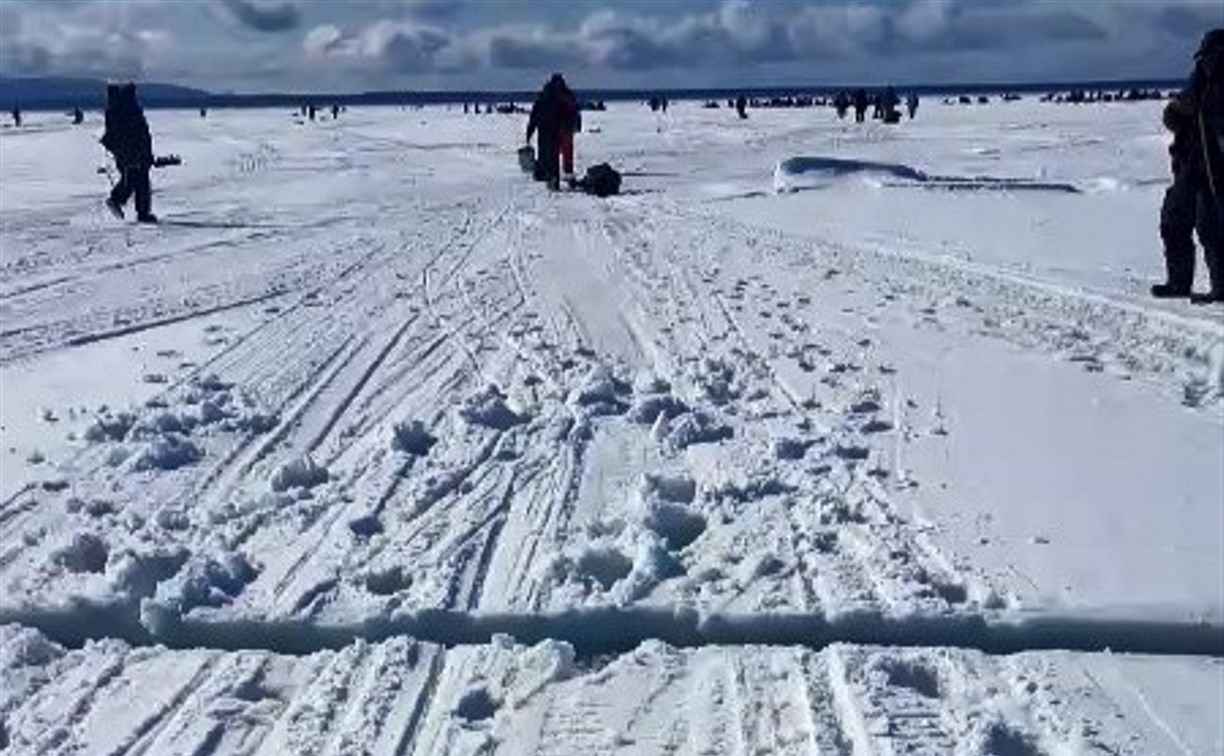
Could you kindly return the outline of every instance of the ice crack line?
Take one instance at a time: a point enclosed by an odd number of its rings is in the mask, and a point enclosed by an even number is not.
[[[115,637],[134,645],[161,645],[172,648],[208,648],[220,650],[261,650],[293,656],[343,648],[357,641],[377,642],[400,635],[446,646],[486,644],[499,634],[512,635],[518,642],[529,644],[551,639],[570,643],[581,657],[627,652],[648,640],[662,641],[676,647],[764,645],[821,648],[835,643],[922,648],[962,648],[998,655],[1040,650],[1224,657],[1224,624],[1218,619],[1152,619],[1105,616],[1099,613],[951,614],[897,617],[870,611],[848,613],[832,618],[814,614],[720,615],[703,617],[696,612],[654,608],[590,608],[557,613],[507,614],[438,610],[426,610],[394,618],[378,618],[348,625],[328,625],[290,620],[199,620],[146,612],[143,622],[128,608],[81,605],[59,611],[0,611],[0,623],[18,623],[34,627],[63,645],[79,646],[94,638]]]

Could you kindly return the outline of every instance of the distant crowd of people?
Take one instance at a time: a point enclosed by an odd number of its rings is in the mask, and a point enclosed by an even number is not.
[[[1205,34],[1195,54],[1192,73],[1184,89],[1168,95],[1157,90],[1133,90],[1110,93],[1073,91],[1064,96],[1049,95],[1043,101],[1076,103],[1122,101],[1168,98],[1162,121],[1173,137],[1170,149],[1172,180],[1162,203],[1159,226],[1164,250],[1166,280],[1151,287],[1152,296],[1163,298],[1188,298],[1203,302],[1224,302],[1224,29],[1214,29]],[[118,218],[123,218],[125,205],[134,197],[137,222],[155,224],[158,220],[152,211],[151,168],[166,164],[154,156],[151,133],[133,83],[108,85],[103,146],[114,158],[118,178],[104,204]],[[603,101],[582,103],[559,72],[550,77],[530,107],[526,130],[527,144],[535,138],[534,176],[556,191],[563,181],[574,184],[574,139],[582,129],[582,110],[604,110]],[[743,94],[726,102],[743,119],[749,107],[801,107],[832,105],[841,120],[853,112],[855,122],[864,123],[868,115],[889,124],[902,120],[901,106],[912,120],[921,102],[914,92],[903,99],[892,86],[873,93],[865,89],[839,92],[829,100],[803,96],[751,100]],[[1209,291],[1196,295],[1192,290],[1196,261],[1195,234],[1202,246],[1209,277]],[[651,97],[646,103],[655,113],[665,113],[671,103],[662,95]],[[490,103],[484,112],[528,112],[512,103],[495,107]],[[305,102],[299,114],[313,121],[318,115],[318,106]],[[23,113],[16,104],[10,112],[15,126],[21,126]],[[85,121],[80,107],[69,113],[75,125]],[[346,109],[341,105],[329,107],[334,120]],[[479,104],[464,104],[464,112],[481,112]],[[952,102],[972,104],[973,100],[965,95]],[[719,107],[719,102],[709,101],[704,107]],[[1019,99],[1019,95],[1005,95],[1003,99]]]

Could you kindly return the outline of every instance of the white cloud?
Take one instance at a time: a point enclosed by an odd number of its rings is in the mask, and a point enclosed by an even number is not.
[[[303,42],[303,48],[310,57],[323,57],[340,52],[345,42],[345,37],[340,28],[332,24],[322,24],[308,32]]]

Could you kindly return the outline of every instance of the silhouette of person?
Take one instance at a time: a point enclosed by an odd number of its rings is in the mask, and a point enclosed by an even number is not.
[[[869,95],[865,89],[860,88],[855,91],[853,101],[855,112],[855,119],[856,123],[861,123],[865,122],[866,112],[870,103]]]
[[[1195,301],[1224,302],[1224,142],[1224,29],[1216,28],[1205,35],[1195,56],[1195,66],[1188,85],[1169,102],[1164,111],[1163,122],[1174,136],[1170,150],[1173,178],[1162,203],[1160,222],[1166,269],[1166,281],[1151,287],[1151,293],[1158,298],[1192,297]],[[1205,296],[1191,296],[1196,258],[1193,236],[1196,229],[1209,272],[1210,290]]]
[[[538,135],[537,146],[536,179],[545,181],[550,189],[555,191],[560,188],[560,168],[564,169],[567,178],[572,179],[574,134],[581,129],[580,114],[576,98],[560,73],[554,73],[546,83],[533,104],[527,125],[526,139],[529,143],[534,135]]]
[[[135,84],[128,83],[123,85],[109,85],[107,91],[107,107],[105,115],[105,131],[101,141],[106,150],[113,155],[119,172],[119,179],[106,202],[107,208],[118,218],[123,219],[123,207],[134,194],[138,221],[142,223],[158,223],[151,210],[151,187],[149,174],[154,162],[151,135],[145,115],[137,100]]]

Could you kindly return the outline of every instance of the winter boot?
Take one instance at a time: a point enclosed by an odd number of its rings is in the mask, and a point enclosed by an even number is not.
[[[105,202],[105,206],[116,219],[123,220],[125,216],[122,206],[113,199],[109,198]]]
[[[137,221],[140,223],[154,225],[159,223],[157,216],[150,212],[138,216]]]
[[[1224,290],[1214,290],[1204,293],[1192,293],[1189,298],[1192,303],[1197,304],[1208,304],[1224,302]]]
[[[1187,298],[1191,296],[1191,292],[1189,287],[1184,287],[1170,283],[1163,283],[1152,285],[1150,290],[1153,297],[1161,299]]]

